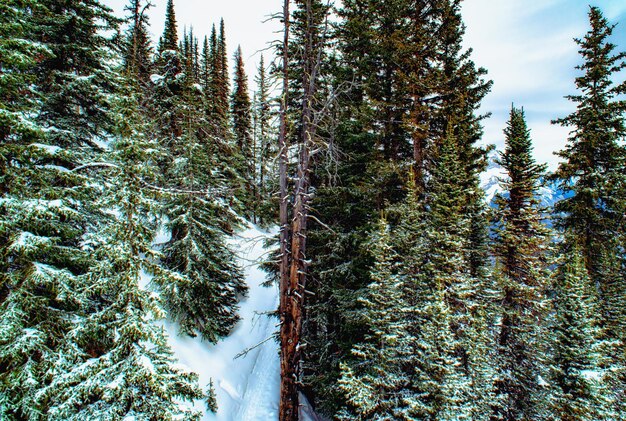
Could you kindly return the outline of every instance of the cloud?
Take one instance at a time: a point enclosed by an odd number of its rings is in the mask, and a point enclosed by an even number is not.
[[[281,37],[275,32],[281,28],[278,20],[267,21],[269,16],[281,9],[282,4],[278,1],[254,0],[174,0],[177,23],[181,36],[184,27],[193,27],[194,34],[202,41],[204,36],[210,36],[212,24],[219,25],[220,18],[224,18],[225,23],[227,47],[231,61],[237,46],[241,45],[249,81],[256,75],[260,52],[268,47],[270,42]],[[163,30],[167,0],[151,0],[153,6],[149,14],[153,39],[156,43]],[[103,0],[102,3],[110,7],[119,15],[124,15],[123,9],[129,0]],[[267,64],[271,55],[268,51],[265,55]]]
[[[467,27],[464,44],[474,49],[473,58],[477,65],[485,67],[494,83],[493,89],[483,102],[482,112],[493,112],[491,118],[485,121],[484,143],[493,143],[501,147],[503,143],[502,131],[505,126],[511,103],[524,107],[536,146],[535,157],[554,168],[558,162],[553,152],[563,147],[569,130],[549,125],[551,120],[574,111],[574,106],[562,97],[575,92],[574,79],[576,75],[575,65],[580,61],[573,38],[583,36],[588,29],[587,2],[568,0],[465,0],[463,4],[463,17]],[[210,34],[211,25],[225,18],[228,49],[231,57],[237,45],[241,44],[249,78],[253,79],[259,57],[258,51],[266,49],[271,41],[280,38],[280,24],[276,21],[265,22],[270,14],[280,10],[281,2],[264,0],[174,0],[180,31],[184,25],[193,26],[194,33],[200,37]],[[610,0],[598,0],[594,4],[602,9],[608,19],[619,24],[613,38],[620,50],[626,50],[626,2]],[[155,6],[151,10],[150,17],[155,41],[163,29],[166,0],[152,0]],[[105,0],[104,2],[120,14],[127,0]]]
[[[558,158],[552,153],[565,145],[569,129],[551,125],[550,120],[566,115],[574,110],[575,106],[562,97],[575,92],[574,78],[577,74],[574,68],[580,61],[573,38],[584,36],[588,29],[587,11],[588,7],[585,2],[566,0],[544,0],[540,2],[529,2],[525,0],[465,0],[463,7],[463,15],[467,28],[464,41],[466,46],[474,49],[473,58],[477,65],[485,67],[494,83],[492,91],[483,101],[482,112],[492,112],[492,117],[485,121],[484,142],[503,146],[504,138],[502,131],[506,124],[511,103],[524,107],[535,146],[535,156],[539,161],[548,163],[552,169],[556,167]],[[600,0],[595,3],[612,22],[620,24],[613,38],[615,43],[626,38],[621,31],[626,29],[626,3],[607,0]],[[626,49],[623,40],[617,48]]]

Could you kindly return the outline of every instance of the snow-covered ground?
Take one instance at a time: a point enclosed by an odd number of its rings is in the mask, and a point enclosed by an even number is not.
[[[213,345],[196,338],[180,337],[175,324],[165,323],[171,346],[180,363],[199,375],[200,386],[205,389],[212,378],[217,398],[218,408],[217,414],[207,413],[204,402],[196,402],[194,406],[204,413],[203,420],[218,421],[268,421],[277,420],[280,374],[277,342],[271,337],[277,329],[277,320],[266,315],[277,308],[278,293],[276,287],[265,287],[261,285],[265,279],[265,273],[259,269],[258,264],[268,252],[264,247],[264,240],[274,234],[249,225],[245,230],[236,234],[230,245],[237,255],[239,263],[245,271],[246,281],[249,287],[249,294],[241,303],[239,313],[242,319],[230,336]],[[259,344],[264,341],[261,345],[249,351],[246,355],[234,358],[239,354]]]

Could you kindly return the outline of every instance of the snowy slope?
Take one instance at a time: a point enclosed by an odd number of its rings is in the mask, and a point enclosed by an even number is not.
[[[487,203],[492,203],[493,200],[496,194],[502,191],[499,180],[506,177],[506,172],[496,161],[497,153],[492,153],[489,157],[488,165],[485,171],[480,174],[481,186],[485,192]]]
[[[212,378],[217,398],[218,408],[217,414],[207,413],[204,402],[196,402],[194,406],[204,413],[203,420],[218,421],[269,421],[277,419],[279,376],[278,344],[271,337],[276,330],[277,320],[266,315],[277,308],[278,301],[277,287],[261,287],[266,275],[259,269],[258,263],[268,251],[263,247],[264,239],[274,234],[250,226],[235,236],[230,245],[237,255],[241,267],[245,269],[246,280],[249,287],[249,296],[241,302],[239,315],[243,318],[230,336],[213,345],[197,338],[179,337],[176,324],[165,323],[171,346],[180,363],[199,375],[200,384],[204,389]],[[246,355],[235,359],[237,355],[267,339],[268,340],[250,351]]]

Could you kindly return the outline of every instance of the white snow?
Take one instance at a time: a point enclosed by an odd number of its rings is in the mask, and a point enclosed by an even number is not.
[[[586,369],[588,370],[583,370],[581,371],[581,375],[588,380],[594,381],[601,382],[603,377],[603,372],[600,370],[592,370]]]
[[[481,185],[485,193],[487,203],[491,203],[497,193],[501,193],[502,189],[500,185],[500,179],[506,179],[507,175],[503,167],[496,163],[497,154],[494,153],[489,156],[489,163],[487,168],[484,172],[480,174]]]
[[[41,166],[36,166],[39,168],[45,168],[59,171],[60,172],[70,172],[70,170],[66,167],[61,166],[57,165],[49,164],[48,164]]]
[[[157,84],[161,82],[165,77],[161,75],[156,74],[152,74],[150,77],[150,79],[153,84]]]
[[[30,145],[32,146],[41,149],[45,150],[48,153],[52,155],[56,154],[61,148],[57,146],[51,145],[47,145],[39,143],[34,143]]]
[[[206,413],[205,402],[195,402],[194,407],[204,413],[202,420],[219,421],[267,421],[276,420],[279,394],[279,372],[278,345],[273,339],[269,339],[243,356],[235,359],[237,355],[257,345],[273,335],[276,330],[277,320],[266,315],[276,309],[278,297],[277,287],[262,287],[266,274],[259,269],[258,264],[268,252],[264,247],[264,240],[274,234],[249,225],[244,231],[237,234],[230,245],[236,253],[240,264],[244,269],[249,290],[248,297],[241,302],[239,313],[242,319],[230,336],[213,345],[196,338],[182,337],[178,336],[177,325],[166,322],[164,325],[169,336],[169,342],[177,359],[190,370],[198,374],[201,387],[205,390],[212,378],[217,398],[218,410],[216,414]]]

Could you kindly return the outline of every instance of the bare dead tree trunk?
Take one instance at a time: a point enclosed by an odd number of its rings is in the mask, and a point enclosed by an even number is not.
[[[314,101],[317,77],[321,60],[321,46],[316,46],[313,10],[311,0],[305,0],[306,21],[305,44],[303,60],[303,75],[302,84],[303,90],[301,122],[300,145],[295,184],[293,194],[293,211],[290,230],[290,248],[289,259],[281,259],[281,264],[285,262],[289,264],[288,273],[281,268],[281,282],[285,281],[286,285],[281,284],[281,298],[285,300],[284,307],[281,302],[281,322],[281,399],[279,413],[279,421],[298,421],[299,414],[298,388],[301,376],[301,339],[308,264],[306,253],[307,237],[307,224],[310,198],[310,168],[311,150],[313,146],[316,126],[314,122]],[[287,64],[286,53],[288,38],[285,38],[283,58]]]
[[[289,351],[292,344],[291,336],[294,322],[292,311],[292,295],[293,291],[290,287],[289,274],[289,234],[287,173],[288,159],[287,130],[287,105],[289,66],[289,57],[288,52],[290,15],[289,8],[289,0],[284,0],[282,16],[284,24],[284,32],[282,57],[283,67],[282,72],[283,82],[280,106],[279,151],[279,192],[280,196],[279,213],[280,233],[279,237],[280,247],[280,265],[279,269],[280,281],[280,302],[279,306],[280,324],[280,358],[281,378],[279,412],[279,421],[296,421],[298,417],[298,399],[296,385],[296,374],[292,361],[293,353]]]
[[[301,338],[304,314],[307,274],[309,262],[306,255],[307,237],[307,223],[309,216],[309,203],[311,199],[310,182],[310,172],[311,152],[314,146],[317,125],[314,104],[317,88],[317,81],[322,59],[323,45],[328,24],[327,16],[324,33],[320,39],[319,22],[315,21],[312,0],[304,0],[305,18],[304,51],[302,59],[302,87],[303,91],[299,139],[299,149],[296,176],[291,197],[293,204],[290,226],[288,227],[286,171],[287,159],[286,146],[281,155],[281,188],[285,186],[285,191],[281,193],[281,284],[281,329],[280,333],[281,345],[281,396],[279,414],[279,421],[297,421],[299,417],[299,404],[298,395],[301,384]],[[283,100],[281,112],[281,148],[286,142],[286,122],[287,62],[288,34],[289,24],[285,17],[285,35],[283,56],[284,70]],[[288,0],[285,0],[284,16],[288,17]],[[286,183],[282,183],[283,175]]]

